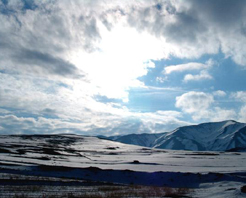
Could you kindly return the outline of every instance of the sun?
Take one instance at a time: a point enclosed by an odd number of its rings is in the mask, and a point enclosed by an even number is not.
[[[93,90],[98,94],[103,95],[109,98],[114,98],[121,99],[126,102],[128,101],[128,90],[133,87],[140,87],[145,85],[137,79],[147,74],[149,68],[155,67],[153,60],[159,60],[164,56],[163,45],[160,40],[146,32],[140,32],[135,29],[128,26],[123,23],[119,23],[110,31],[102,24],[98,24],[98,28],[100,29],[101,40],[97,45],[97,50],[90,53],[86,53],[82,50],[75,50],[69,60],[81,70],[88,74],[88,78]]]

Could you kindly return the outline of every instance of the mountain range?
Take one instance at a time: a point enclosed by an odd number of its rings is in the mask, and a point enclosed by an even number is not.
[[[119,136],[114,136],[106,137],[107,139],[120,142],[122,143],[138,145],[148,147],[165,149],[180,150],[205,151],[246,151],[246,123],[242,123],[231,120],[226,120],[228,121],[216,122],[204,123],[196,125],[186,126],[180,127],[170,132],[161,133],[153,134],[131,134]]]

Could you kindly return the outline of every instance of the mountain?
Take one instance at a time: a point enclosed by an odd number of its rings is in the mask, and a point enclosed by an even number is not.
[[[120,136],[114,136],[106,137],[106,139],[107,139],[123,143],[127,144],[140,145],[138,146],[152,147],[154,146],[154,142],[165,133],[148,134],[146,133],[143,134],[131,134]]]
[[[112,140],[117,141],[124,143],[139,145],[149,147],[165,149],[181,150],[204,151],[222,151],[245,150],[246,146],[246,124],[237,122],[232,120],[227,121],[206,123],[196,125],[180,127],[170,132],[155,134],[133,134],[122,136],[112,136],[108,138]]]

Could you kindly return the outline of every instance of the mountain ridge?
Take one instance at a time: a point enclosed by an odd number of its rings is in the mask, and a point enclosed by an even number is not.
[[[239,148],[246,148],[246,123],[238,122],[234,120],[226,120],[219,122],[212,122],[202,123],[197,125],[183,126],[176,129],[172,131],[154,134],[131,134],[119,136],[111,136],[106,138],[111,140],[116,141],[123,143],[144,146],[148,147],[165,149],[180,150],[205,151],[224,151],[231,150]]]

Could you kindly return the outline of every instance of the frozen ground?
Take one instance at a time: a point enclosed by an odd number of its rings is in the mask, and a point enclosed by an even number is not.
[[[246,184],[246,153],[226,152],[204,152],[176,151],[155,149],[123,144],[94,137],[88,137],[73,135],[40,135],[38,136],[0,136],[0,171],[3,177],[9,177],[15,175],[21,175],[17,180],[16,177],[8,178],[1,178],[1,189],[2,197],[10,193],[8,197],[13,197],[20,192],[14,192],[11,188],[19,186],[27,187],[30,186],[39,186],[37,193],[42,197],[42,192],[47,191],[44,189],[52,189],[57,193],[63,193],[59,189],[62,185],[68,192],[63,192],[68,196],[69,193],[78,191],[72,189],[78,189],[82,192],[84,187],[86,193],[90,189],[96,193],[99,187],[106,186],[117,186],[117,188],[125,188],[125,191],[129,191],[129,185],[138,186],[145,186],[152,187],[152,190],[147,190],[145,194],[149,191],[155,191],[152,186],[179,188],[193,188],[187,195],[191,197],[246,197],[240,191],[240,187]],[[22,179],[26,175],[35,178]],[[134,197],[144,197],[141,193]],[[108,192],[101,195],[108,197]],[[140,188],[142,193],[146,188]],[[158,192],[163,190],[161,187]],[[153,197],[161,197],[157,196],[151,195]]]

